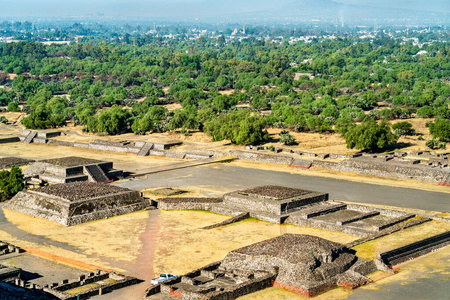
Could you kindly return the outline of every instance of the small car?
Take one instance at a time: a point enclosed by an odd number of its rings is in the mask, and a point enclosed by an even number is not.
[[[152,285],[155,285],[160,283],[165,282],[171,279],[176,278],[179,276],[167,273],[163,273],[159,275],[161,276],[160,277],[152,279],[151,282]]]

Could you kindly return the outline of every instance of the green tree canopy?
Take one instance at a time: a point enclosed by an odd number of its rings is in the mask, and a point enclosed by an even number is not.
[[[20,191],[21,191],[25,188],[24,181],[21,169],[17,166],[12,166],[10,171],[6,170],[0,171],[0,194],[1,200],[8,199],[12,197]]]
[[[450,142],[450,120],[446,119],[437,119],[437,120],[429,125],[429,130],[430,134],[432,134],[433,138],[438,139],[442,142]]]
[[[230,140],[234,143],[239,144],[251,144],[259,142],[268,138],[268,132],[264,129],[266,125],[266,120],[262,117],[257,115],[253,115],[247,110],[240,110],[221,115],[216,119],[206,122],[205,127],[205,132],[212,137],[214,141],[220,141],[226,139]]]
[[[346,133],[343,135],[346,141],[347,147],[353,149],[375,151],[383,148],[386,146],[393,144],[398,140],[398,136],[392,133],[391,128],[389,123],[383,120],[379,125],[375,120],[371,119],[367,119],[359,125],[354,125],[347,129]]]

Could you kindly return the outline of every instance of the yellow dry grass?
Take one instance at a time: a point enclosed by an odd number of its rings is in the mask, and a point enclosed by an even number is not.
[[[21,121],[26,115],[26,113],[20,112],[2,112],[1,111],[0,116],[4,116],[8,121],[9,124],[17,125],[21,126],[20,120]],[[16,128],[7,128],[11,126],[2,126],[2,129],[9,130],[11,130],[15,132],[19,130]],[[2,131],[3,134],[3,130]]]
[[[50,245],[39,245],[35,243],[31,242],[15,237],[4,231],[0,230],[0,240],[5,241],[11,244],[24,248],[30,248],[37,249],[56,255],[63,257],[67,257],[76,260],[81,261],[85,263],[106,268],[111,268],[111,265],[109,263],[102,261],[96,257],[89,257],[84,254],[71,251]],[[116,268],[114,269],[118,271],[123,271],[117,268]]]
[[[173,103],[171,104],[161,105],[166,108],[167,108],[169,112],[177,109],[182,109],[182,107],[180,103]]]
[[[240,300],[287,300],[312,299],[286,290],[275,288],[269,288],[261,291],[244,296],[237,298]],[[353,293],[349,290],[342,288],[336,288],[327,292],[314,297],[314,299],[321,300],[326,300],[345,299]]]
[[[357,256],[367,259],[374,259],[378,253],[383,252],[400,247],[412,242],[421,240],[434,235],[450,230],[450,223],[439,222],[435,221],[431,221],[423,224],[399,231],[390,235],[371,241],[353,247]]]
[[[115,217],[105,220],[100,220],[69,227],[44,219],[31,217],[31,216],[5,209],[4,212],[8,221],[14,224],[19,228],[34,235],[43,236],[52,240],[68,244],[83,250],[83,254],[96,257],[105,257],[111,259],[129,261],[136,259],[140,252],[142,245],[140,238],[141,233],[145,230],[146,223],[148,219],[148,212],[142,211]]]
[[[281,225],[264,222],[253,219],[249,219],[222,227],[209,230],[199,229],[225,220],[230,217],[197,211],[162,211],[160,215],[160,231],[158,235],[155,252],[154,273],[171,272],[178,274],[183,274],[213,262],[223,259],[229,251],[286,233],[308,234],[322,237],[336,242],[345,243],[355,240],[357,238],[346,234],[316,229],[299,227],[288,225]],[[184,258],[180,262],[180,257]]]
[[[425,278],[430,277],[430,274],[437,273],[448,275],[448,266],[450,263],[450,247],[447,246],[441,250],[427,254],[412,261],[406,262],[400,265],[400,272],[392,276],[384,276],[384,278],[377,278],[376,282],[359,288],[363,290],[378,290],[383,289],[384,284],[395,282],[405,285],[411,281],[415,281],[419,278]]]

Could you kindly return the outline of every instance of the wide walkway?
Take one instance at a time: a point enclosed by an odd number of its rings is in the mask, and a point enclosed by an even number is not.
[[[171,187],[204,185],[219,187],[235,190],[262,185],[277,185],[300,188],[329,193],[331,199],[345,201],[370,204],[393,206],[397,207],[446,212],[450,211],[450,193],[431,192],[422,190],[379,185],[321,177],[300,175],[290,173],[238,167],[225,164],[218,164],[169,171],[147,175],[147,179],[138,179],[131,181],[118,182],[116,185],[136,190],[141,190],[159,187]]]

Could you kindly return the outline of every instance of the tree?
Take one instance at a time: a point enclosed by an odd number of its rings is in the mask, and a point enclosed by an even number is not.
[[[21,191],[25,188],[24,181],[21,169],[17,166],[12,166],[10,170],[11,171],[5,170],[0,171],[0,199],[3,200],[9,199],[11,198],[20,191]]]
[[[406,121],[402,121],[404,122],[395,123],[397,124],[392,125],[392,129],[393,129],[396,135],[401,136],[414,135],[415,131],[412,127],[412,124]]]
[[[374,120],[372,119],[368,119],[363,121],[361,125],[355,125],[348,129],[344,136],[348,148],[361,150],[366,149],[372,152],[385,147],[386,146],[393,144],[398,140],[398,136],[392,133],[389,122],[383,121],[379,124]]]
[[[227,139],[237,144],[251,144],[259,142],[268,138],[268,132],[264,129],[266,125],[266,120],[262,117],[255,115],[251,115],[248,110],[242,110],[238,111],[235,111],[224,114],[210,121],[206,122],[204,131],[213,138],[214,141],[219,141]]]
[[[152,129],[153,125],[152,120],[145,116],[142,118],[136,118],[134,122],[133,123],[131,128],[134,133],[138,135],[139,134],[144,134]]]
[[[450,142],[450,120],[446,119],[437,119],[434,123],[430,123],[429,126],[429,131],[431,135],[432,135],[434,139],[439,139],[439,141],[444,142]]]
[[[19,104],[16,102],[10,102],[9,104],[8,102],[7,110],[10,112],[18,112],[20,111]]]
[[[282,130],[279,135],[280,139],[279,141],[285,145],[294,145],[295,143],[295,138],[286,130]]]

